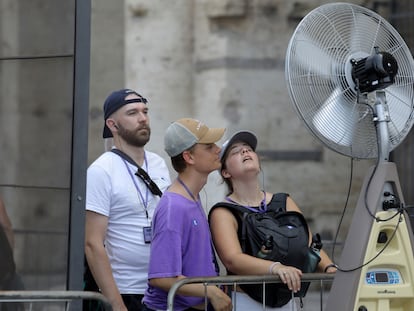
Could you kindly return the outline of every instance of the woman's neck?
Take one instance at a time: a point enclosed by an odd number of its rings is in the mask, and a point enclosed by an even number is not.
[[[260,188],[259,184],[256,181],[255,183],[245,184],[247,183],[237,184],[233,184],[233,193],[229,197],[234,201],[242,205],[247,206],[259,206],[262,202],[264,198],[264,192]]]

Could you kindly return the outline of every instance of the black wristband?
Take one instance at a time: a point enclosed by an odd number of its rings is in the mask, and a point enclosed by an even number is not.
[[[336,268],[338,267],[334,264],[332,263],[328,265],[324,268],[324,273],[326,273],[328,269],[332,267]]]

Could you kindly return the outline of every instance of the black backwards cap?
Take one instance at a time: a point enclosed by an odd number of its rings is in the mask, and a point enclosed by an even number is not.
[[[256,135],[252,132],[243,130],[245,131],[239,131],[234,134],[227,140],[223,143],[220,153],[220,159],[223,163],[226,154],[230,146],[237,141],[241,141],[247,143],[255,152],[257,145],[257,139]]]
[[[115,91],[110,94],[105,101],[103,106],[104,114],[104,121],[103,138],[108,138],[113,137],[112,133],[106,125],[106,121],[109,117],[111,115],[116,111],[123,106],[127,104],[133,103],[137,103],[141,102],[145,104],[147,103],[147,99],[133,90],[129,89],[120,89],[122,90]],[[126,97],[132,94],[136,95],[140,98],[136,98],[125,100]]]

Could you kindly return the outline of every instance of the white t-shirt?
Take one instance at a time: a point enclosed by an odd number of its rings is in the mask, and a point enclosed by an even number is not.
[[[154,210],[159,200],[158,196],[153,195],[139,177],[135,176],[136,167],[124,160],[118,155],[112,152],[105,152],[88,167],[87,174],[86,205],[86,210],[98,213],[108,217],[108,226],[105,241],[105,246],[119,291],[123,294],[144,294],[147,284],[147,271],[149,258],[150,244],[144,243],[143,227],[150,227]],[[171,183],[168,169],[164,160],[155,153],[145,151],[146,161],[142,167],[163,192]]]

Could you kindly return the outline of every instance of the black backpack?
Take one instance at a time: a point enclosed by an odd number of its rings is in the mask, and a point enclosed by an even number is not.
[[[254,256],[273,261],[277,261],[283,264],[296,267],[304,272],[314,272],[315,267],[312,267],[313,271],[309,271],[309,252],[311,251],[309,245],[309,231],[307,223],[304,217],[301,213],[293,211],[286,211],[286,201],[288,194],[284,193],[278,193],[273,195],[272,201],[268,205],[266,212],[256,212],[238,204],[227,202],[221,202],[214,205],[210,211],[217,207],[224,207],[229,209],[235,216],[241,226],[241,230],[239,229],[239,237],[243,252]],[[292,297],[292,293],[285,284],[278,283],[266,284],[265,301],[266,305],[272,307],[280,307],[289,302]],[[259,284],[240,284],[240,286],[250,297],[259,302],[263,302],[263,285]],[[302,282],[300,293],[294,294],[299,297],[304,297],[309,286],[309,282]],[[264,246],[270,248],[266,255],[260,252],[263,246]],[[273,246],[269,247],[269,239]]]

